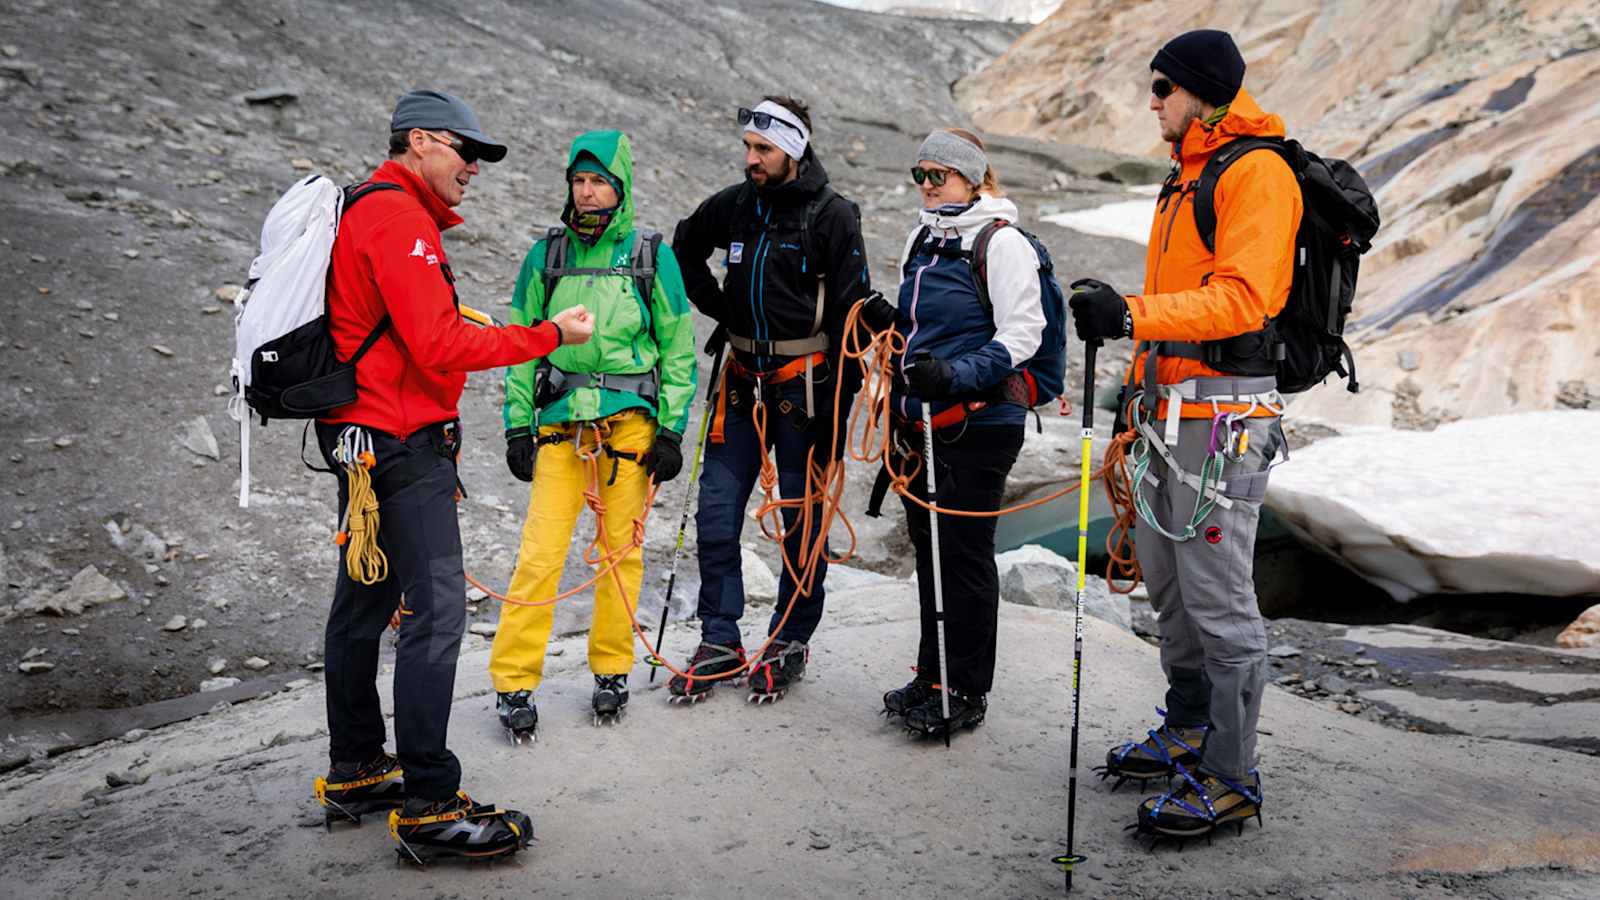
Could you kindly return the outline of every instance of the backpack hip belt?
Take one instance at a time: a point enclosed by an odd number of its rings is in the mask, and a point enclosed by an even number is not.
[[[640,373],[610,373],[568,372],[547,364],[537,368],[536,405],[541,409],[555,402],[575,390],[592,387],[636,394],[653,406],[657,404],[660,391],[660,380],[659,371],[654,369]]]

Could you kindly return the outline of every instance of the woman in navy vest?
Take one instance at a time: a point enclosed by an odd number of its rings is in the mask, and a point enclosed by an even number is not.
[[[907,339],[891,399],[898,446],[922,453],[922,404],[929,403],[933,424],[937,505],[949,509],[994,511],[1000,507],[1007,476],[1022,446],[1030,391],[1021,366],[1038,351],[1046,320],[1041,300],[1040,260],[1030,241],[1015,226],[1018,208],[1003,196],[980,139],[967,131],[933,131],[922,144],[912,175],[924,203],[902,253],[896,329]],[[936,735],[972,727],[983,721],[995,666],[998,583],[994,549],[996,519],[942,515],[938,523],[949,673],[939,671],[928,511],[903,499],[916,556],[921,609],[921,634],[914,680],[884,696],[886,713],[903,716],[909,730]],[[910,485],[918,498],[928,499],[925,473]],[[949,691],[950,720],[943,719],[941,691]]]

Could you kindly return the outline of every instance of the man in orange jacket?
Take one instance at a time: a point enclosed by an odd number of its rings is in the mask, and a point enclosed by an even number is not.
[[[1284,137],[1284,121],[1262,110],[1241,86],[1246,64],[1228,33],[1201,29],[1176,36],[1152,60],[1151,103],[1165,140],[1171,143],[1174,167],[1161,194],[1148,246],[1144,293],[1124,296],[1097,280],[1076,281],[1070,303],[1079,337],[1087,341],[1128,337],[1140,341],[1127,383],[1133,401],[1123,410],[1136,430],[1137,555],[1158,617],[1162,664],[1168,683],[1163,721],[1147,740],[1124,743],[1107,754],[1106,774],[1139,782],[1179,775],[1173,791],[1141,802],[1137,822],[1144,832],[1188,837],[1259,815],[1262,798],[1255,756],[1257,722],[1266,671],[1266,634],[1253,586],[1253,545],[1269,469],[1283,441],[1275,373],[1281,347],[1273,337],[1271,320],[1285,307],[1293,277],[1295,239],[1302,211],[1299,185],[1287,164],[1276,153],[1248,153],[1226,170],[1213,189],[1216,225],[1212,242],[1205,241],[1194,215],[1197,183],[1208,159],[1229,142],[1242,137]]]

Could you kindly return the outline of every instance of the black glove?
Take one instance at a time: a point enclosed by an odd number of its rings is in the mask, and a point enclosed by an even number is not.
[[[662,429],[658,431],[651,447],[639,462],[658,485],[670,481],[680,473],[682,466],[681,436],[669,430]]]
[[[926,401],[947,399],[950,395],[955,374],[952,365],[946,361],[935,357],[921,357],[911,361],[905,366],[904,373],[908,383],[919,399]]]
[[[860,319],[865,322],[867,326],[875,332],[881,332],[892,328],[896,321],[897,315],[897,308],[891,304],[878,291],[872,291],[866,298],[860,313]]]
[[[1123,296],[1107,284],[1093,279],[1081,279],[1070,284],[1073,292],[1069,302],[1079,340],[1090,341],[1121,338],[1130,336],[1128,305]]]
[[[532,435],[525,430],[507,439],[506,462],[512,475],[520,481],[531,483],[534,471],[535,445]]]

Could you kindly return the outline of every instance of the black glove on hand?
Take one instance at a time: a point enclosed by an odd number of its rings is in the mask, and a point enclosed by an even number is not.
[[[875,332],[880,332],[890,329],[895,323],[897,316],[897,309],[884,298],[880,292],[873,291],[866,298],[860,314],[860,319]]]
[[[508,439],[506,454],[506,463],[512,475],[520,481],[531,483],[534,471],[535,443],[530,433],[523,432]]]
[[[658,431],[651,447],[639,462],[658,485],[670,481],[680,473],[682,466],[681,435],[664,429]]]
[[[1076,332],[1080,340],[1091,341],[1122,338],[1130,336],[1127,303],[1123,296],[1107,284],[1093,279],[1081,279],[1070,284],[1073,293],[1068,302],[1074,319]]]
[[[935,357],[922,357],[912,361],[905,366],[904,373],[908,383],[918,398],[927,401],[948,399],[954,379],[954,371],[952,365],[946,361]]]

